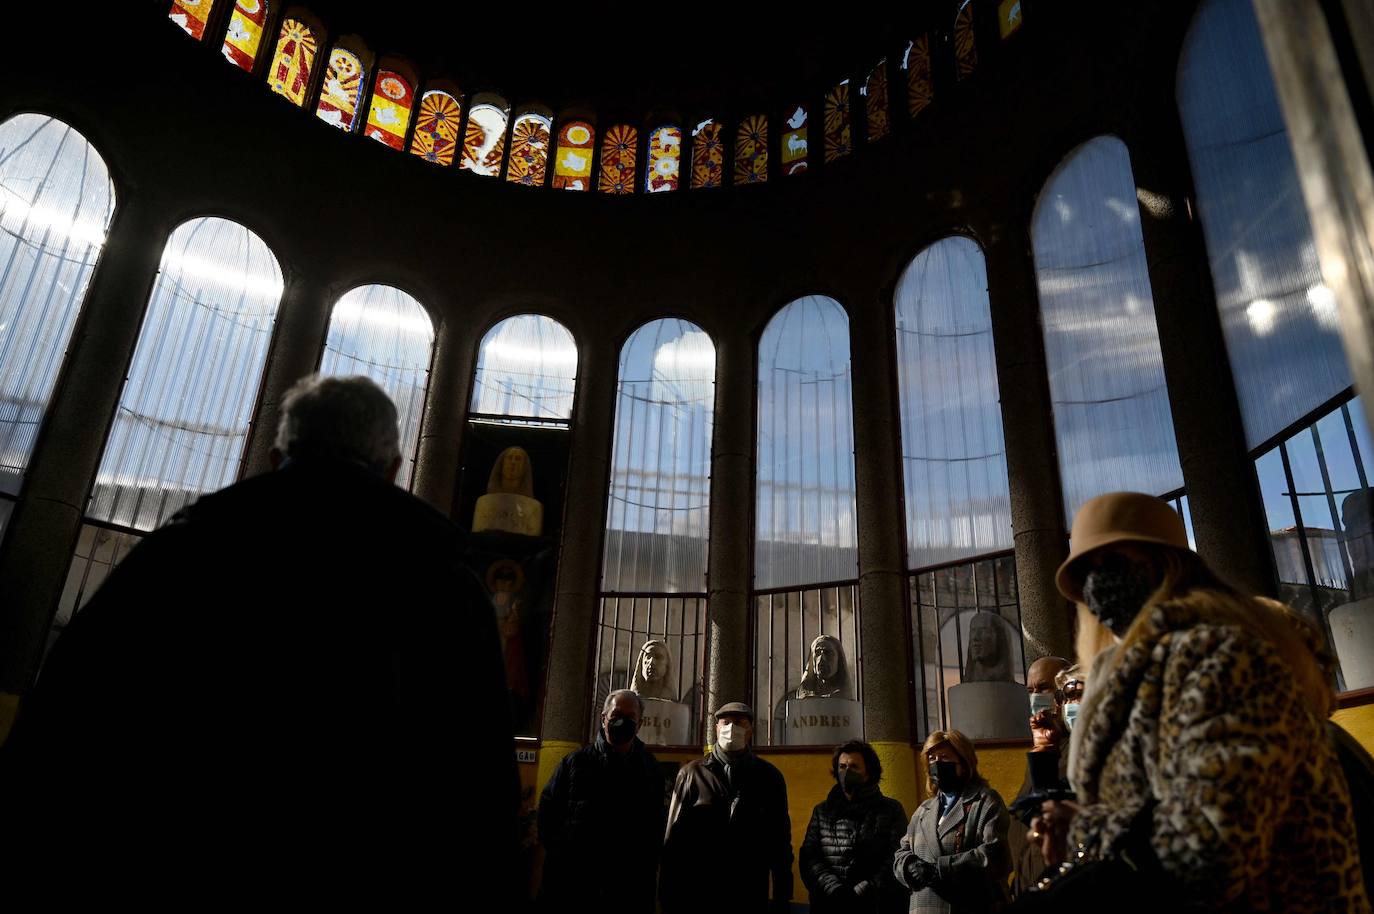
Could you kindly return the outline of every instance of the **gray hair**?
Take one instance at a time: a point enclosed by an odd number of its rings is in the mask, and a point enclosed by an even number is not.
[[[330,376],[310,375],[294,384],[284,397],[275,443],[276,448],[289,457],[320,456],[360,461],[376,472],[384,474],[400,456],[398,413],[391,399],[375,382],[364,376]]]
[[[622,696],[630,696],[635,700],[641,720],[644,714],[644,704],[643,700],[638,693],[630,689],[619,689],[613,691],[608,695],[603,707],[602,717],[608,715],[614,707],[617,699]]]

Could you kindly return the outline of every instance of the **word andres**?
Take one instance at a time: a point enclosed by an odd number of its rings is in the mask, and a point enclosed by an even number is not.
[[[847,728],[851,727],[851,716],[847,714],[841,715],[797,715],[789,718],[789,725],[795,729],[810,727],[824,727]]]

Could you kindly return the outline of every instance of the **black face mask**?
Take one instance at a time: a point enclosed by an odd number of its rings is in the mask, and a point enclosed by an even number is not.
[[[634,739],[637,727],[634,720],[627,717],[618,717],[610,720],[606,726],[606,734],[609,741],[616,745],[625,745]]]
[[[1089,570],[1084,579],[1082,590],[1084,602],[1092,613],[1116,636],[1123,637],[1155,588],[1150,569],[1118,554],[1112,554],[1105,557],[1102,564]]]
[[[864,784],[864,776],[856,770],[851,768],[842,772],[840,776],[840,783],[844,792],[851,794]]]
[[[937,787],[941,792],[952,793],[958,792],[963,787],[963,780],[958,773],[958,766],[957,762],[941,761],[935,762],[934,779]]]

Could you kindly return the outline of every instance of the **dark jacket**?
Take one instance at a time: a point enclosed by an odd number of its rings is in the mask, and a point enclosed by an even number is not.
[[[903,912],[907,906],[906,892],[897,882],[892,870],[893,857],[905,832],[907,817],[900,803],[883,795],[877,784],[864,786],[853,800],[847,799],[840,785],[834,785],[825,801],[814,808],[800,852],[800,868],[803,881],[808,888],[813,912]]]
[[[25,842],[105,894],[176,892],[178,881],[242,892],[309,890],[313,901],[340,895],[358,901],[370,888],[459,899],[461,870],[479,859],[487,888],[512,884],[518,787],[494,615],[478,581],[459,564],[464,534],[437,511],[357,464],[317,459],[292,463],[198,500],[136,546],[56,642],[36,686],[25,698],[7,753],[5,778],[20,776],[30,803],[5,810],[36,830]]]
[[[770,874],[774,903],[785,903],[792,898],[792,862],[791,831],[785,780],[775,767],[747,750],[731,766],[727,783],[726,757],[718,751],[705,758],[690,760],[678,772],[670,801],[660,880],[660,896],[665,914],[711,910],[763,911],[769,896]],[[734,904],[722,904],[724,895],[733,899]]]
[[[664,780],[656,759],[637,737],[626,755],[616,753],[600,733],[594,743],[564,756],[543,791],[538,810],[539,839],[546,852],[540,890],[541,906],[563,910],[583,907],[629,912],[652,912],[659,855],[665,819]],[[606,866],[610,859],[617,861],[613,869]]]

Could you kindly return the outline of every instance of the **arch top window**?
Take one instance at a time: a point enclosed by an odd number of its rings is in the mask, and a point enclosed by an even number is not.
[[[414,102],[414,90],[410,80],[395,70],[383,68],[378,70],[376,82],[368,112],[366,135],[398,151],[402,149]]]
[[[657,128],[650,133],[648,161],[645,178],[646,192],[652,193],[678,190],[682,132],[676,125],[665,125]]]
[[[783,173],[787,175],[801,174],[807,170],[808,160],[808,113],[805,107],[797,106],[784,120],[784,131],[781,137],[781,158]]]
[[[552,124],[551,116],[537,112],[527,112],[517,117],[512,125],[507,181],[527,186],[542,187],[545,182]]]
[[[365,65],[358,54],[346,48],[336,46],[330,53],[316,114],[322,120],[345,131],[353,131],[366,77]]]
[[[887,61],[884,59],[879,61],[868,76],[860,93],[865,97],[866,137],[870,143],[886,137],[890,129],[890,123],[888,107]]]
[[[493,177],[499,175],[505,155],[506,130],[509,117],[509,105],[498,96],[480,95],[474,99],[469,113],[460,167],[479,175]]]
[[[490,329],[483,338],[479,350],[470,412],[479,416],[519,421],[566,423],[571,419],[579,353],[572,335],[561,323],[545,315],[521,314],[503,320]]]
[[[595,129],[591,123],[580,119],[564,123],[559,132],[554,169],[553,186],[559,189],[579,191],[591,190],[591,178],[595,147]]]
[[[453,165],[461,119],[461,104],[456,96],[441,90],[430,90],[425,92],[421,98],[414,132],[411,139],[410,152],[429,162],[444,166]]]
[[[251,72],[255,65],[268,13],[268,0],[236,0],[221,51],[226,59],[243,70]]]
[[[298,19],[288,18],[283,21],[267,78],[272,91],[286,98],[299,107],[304,106],[309,89],[318,47],[318,39],[308,25]]]
[[[901,67],[906,74],[907,102],[908,115],[913,118],[920,114],[934,100],[934,90],[929,36],[924,34],[909,41],[903,55]]]
[[[724,148],[721,135],[722,129],[720,122],[713,119],[705,119],[692,130],[692,164],[691,185],[692,189],[718,187],[722,186],[723,178]]]
[[[207,23],[213,12],[215,0],[174,0],[168,15],[170,19],[184,30],[190,36],[198,41],[202,40]]]
[[[734,166],[734,184],[753,184],[766,182],[768,177],[768,123],[766,115],[759,114],[746,117],[741,121],[737,133]]]
[[[842,81],[826,94],[824,106],[825,148],[824,157],[825,162],[831,162],[849,154],[852,149],[851,120],[849,97],[849,79]]]
[[[638,144],[637,129],[628,125],[618,125],[610,128],[603,139],[598,187],[600,192],[615,195],[634,193]]]

